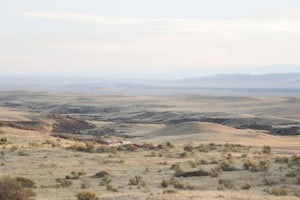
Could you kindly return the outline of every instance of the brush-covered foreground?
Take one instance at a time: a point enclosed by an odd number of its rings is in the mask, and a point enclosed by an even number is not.
[[[164,96],[108,96],[77,94],[55,94],[14,91],[0,93],[0,200],[25,200],[32,199],[41,200],[56,199],[61,200],[130,199],[204,199],[235,200],[262,199],[266,200],[281,199],[291,200],[300,198],[300,100],[296,98],[217,97],[192,95]]]
[[[32,188],[35,194],[34,199],[152,199],[297,199],[300,195],[300,156],[291,152],[281,153],[269,146],[255,147],[232,144],[199,143],[175,144],[165,142],[160,144],[146,143],[134,143],[115,146],[57,138],[38,132],[21,130],[10,128],[1,128],[1,156],[0,170],[2,176],[19,177],[20,182],[26,182],[25,187]]]

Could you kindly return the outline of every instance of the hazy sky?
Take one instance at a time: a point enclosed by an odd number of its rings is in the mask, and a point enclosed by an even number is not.
[[[46,72],[64,72],[71,71],[79,73],[83,72],[143,74],[157,74],[169,72],[177,73],[184,72],[194,73],[246,71],[254,67],[252,71],[259,72],[259,66],[285,64],[290,66],[279,70],[284,71],[300,71],[300,0],[294,0],[130,0],[2,0],[0,10],[0,68],[2,72],[9,71],[21,72],[25,71]],[[271,66],[268,71],[272,72]]]

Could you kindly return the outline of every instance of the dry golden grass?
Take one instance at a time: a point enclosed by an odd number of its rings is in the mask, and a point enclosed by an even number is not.
[[[100,199],[144,199],[148,198],[153,199],[268,199],[297,199],[294,194],[300,187],[295,183],[296,177],[286,177],[285,174],[294,170],[283,163],[275,163],[275,157],[279,155],[273,151],[269,154],[261,153],[261,147],[243,147],[232,145],[202,144],[192,143],[190,148],[184,148],[184,143],[178,144],[173,147],[153,148],[157,145],[145,144],[146,148],[138,148],[133,151],[119,150],[105,146],[95,144],[95,148],[102,147],[108,150],[104,152],[96,153],[68,150],[67,147],[80,144],[80,142],[55,138],[46,133],[19,130],[10,128],[2,128],[1,138],[5,137],[8,142],[1,145],[2,154],[1,158],[0,175],[9,175],[27,177],[33,180],[38,185],[34,190],[37,194],[36,199],[76,199],[76,194],[82,190],[83,184],[85,189],[95,192]],[[224,160],[229,159],[237,170],[222,173],[217,177],[206,176],[196,177],[174,177],[175,170],[170,168],[177,163],[183,171],[195,171],[201,168],[207,171],[216,166]],[[265,172],[252,172],[244,169],[243,165],[246,153],[248,158],[255,160],[269,159],[271,163],[270,169]],[[264,177],[278,182],[289,189],[288,196],[277,197],[269,194],[265,190],[272,188],[263,184]],[[161,186],[161,182],[168,179],[174,179],[184,185],[182,189],[171,186],[165,188]],[[235,186],[231,189],[224,188],[218,191],[218,179],[230,179]],[[101,171],[108,172],[110,177],[100,178],[92,178],[92,176]],[[136,176],[141,177],[141,182],[135,185],[130,184],[130,180]],[[251,183],[252,187],[248,190],[242,190],[240,187],[247,182]],[[164,190],[175,190],[175,194],[164,194]],[[291,157],[292,153],[287,153],[283,156]],[[19,152],[27,152],[24,157]],[[186,150],[187,150],[185,156],[180,155]],[[64,185],[61,181],[70,182]],[[207,152],[203,151],[207,147]]]
[[[235,199],[244,200],[253,199],[262,200],[284,199],[288,200],[299,199],[300,193],[299,175],[300,163],[297,156],[300,152],[300,136],[283,136],[271,135],[259,130],[239,129],[210,122],[154,123],[157,118],[150,122],[129,123],[107,120],[116,117],[123,117],[127,119],[136,113],[144,111],[155,112],[169,112],[176,117],[182,112],[198,111],[202,116],[252,118],[258,116],[267,123],[279,124],[290,120],[295,124],[299,123],[299,105],[286,103],[286,98],[248,98],[244,99],[234,98],[215,99],[210,97],[187,96],[169,97],[100,97],[93,101],[93,97],[86,96],[85,100],[77,100],[79,95],[61,95],[56,96],[46,95],[47,101],[66,103],[72,102],[81,106],[98,105],[104,105],[107,110],[116,108],[116,112],[103,112],[107,118],[94,118],[93,114],[74,114],[75,117],[85,117],[94,124],[100,127],[105,126],[118,127],[117,131],[125,132],[132,136],[141,136],[128,139],[134,144],[119,147],[75,140],[71,137],[67,139],[52,137],[51,128],[41,131],[24,130],[6,127],[0,127],[0,166],[0,176],[24,177],[33,180],[36,184],[35,192],[37,200],[57,199],[62,200],[77,200],[76,195],[83,191],[89,191],[104,200],[115,199],[203,199],[208,200],[212,199],[227,200]],[[21,121],[38,118],[41,114],[15,110],[1,107],[1,120],[8,121]],[[274,195],[283,188],[287,190],[287,196],[278,196]],[[262,148],[265,144],[271,147],[271,153],[263,153]],[[161,185],[164,180],[168,183],[166,188]],[[249,191],[242,187],[250,184]],[[245,169],[245,162],[249,165],[249,169]],[[189,176],[197,172],[200,176]],[[92,177],[100,172],[99,178]],[[163,114],[160,120],[166,120]],[[281,104],[284,109],[277,109]],[[95,116],[101,115],[97,112]]]
[[[19,111],[14,109],[4,107],[0,107],[0,113],[1,113],[0,117],[0,121],[28,121],[31,120],[26,117],[26,112]]]

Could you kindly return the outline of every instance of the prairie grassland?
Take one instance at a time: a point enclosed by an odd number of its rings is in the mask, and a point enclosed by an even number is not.
[[[32,198],[39,200],[54,199],[62,200],[101,199],[206,199],[239,199],[243,200],[252,199],[300,199],[300,139],[299,135],[300,125],[300,100],[295,98],[217,97],[194,95],[162,96],[105,96],[74,94],[58,94],[19,92],[2,93],[0,104],[0,179],[8,176],[29,188],[37,195]]]
[[[0,136],[4,142],[1,143],[1,151],[0,176],[8,175],[14,177],[27,177],[36,183],[34,190],[37,195],[35,199],[77,199],[76,194],[84,190],[95,192],[100,199],[297,199],[300,195],[300,157],[290,151],[283,154],[268,146],[255,147],[224,143],[183,143],[179,144],[165,143],[147,143],[131,144],[120,146],[112,146],[97,144],[93,144],[53,137],[46,133],[8,128],[1,128]]]

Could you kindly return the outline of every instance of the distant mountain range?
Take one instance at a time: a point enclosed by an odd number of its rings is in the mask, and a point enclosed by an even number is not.
[[[256,75],[244,74],[222,74],[204,77],[188,78],[177,80],[176,84],[187,87],[203,87],[234,88],[300,88],[300,73],[271,73],[269,74]]]
[[[221,74],[203,77],[188,78],[173,80],[159,80],[155,79],[151,80],[141,80],[129,79],[125,81],[120,79],[108,80],[102,80],[101,78],[84,76],[72,77],[66,77],[61,75],[53,76],[13,76],[15,75],[8,76],[0,75],[0,91],[19,90],[44,91],[75,92],[89,92],[103,94],[149,94],[151,95],[158,94],[228,94],[281,94],[291,96],[300,96],[300,73],[272,73],[268,74],[255,75],[245,74]]]

